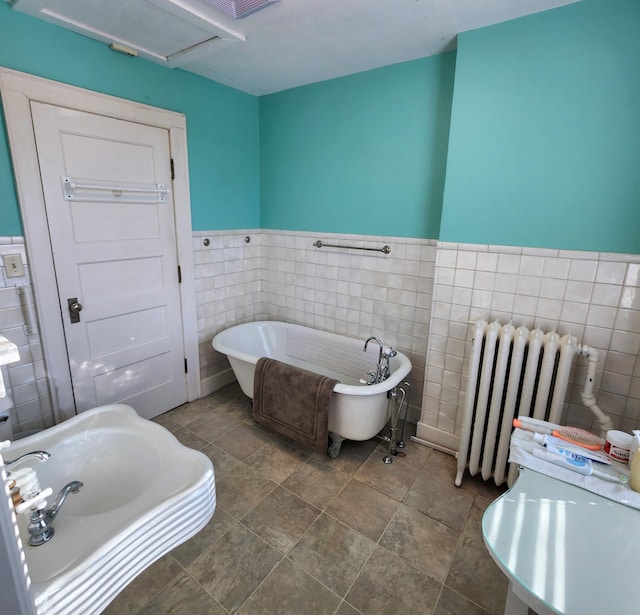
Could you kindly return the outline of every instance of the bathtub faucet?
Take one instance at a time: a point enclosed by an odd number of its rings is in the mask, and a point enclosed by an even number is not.
[[[365,341],[363,351],[366,352],[369,341],[375,341],[379,346],[379,352],[378,361],[375,372],[371,371],[367,372],[370,377],[369,385],[381,382],[390,376],[390,358],[397,356],[397,351],[391,347],[385,347],[382,341],[378,337],[372,336]]]

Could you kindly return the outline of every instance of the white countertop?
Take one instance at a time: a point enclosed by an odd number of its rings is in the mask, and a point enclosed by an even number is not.
[[[513,487],[491,504],[484,514],[482,524],[484,540],[491,555],[512,583],[514,594],[540,613],[559,613],[567,615],[583,615],[611,613],[618,615],[634,615],[640,613],[640,511],[623,505],[583,489],[521,467],[519,478]]]

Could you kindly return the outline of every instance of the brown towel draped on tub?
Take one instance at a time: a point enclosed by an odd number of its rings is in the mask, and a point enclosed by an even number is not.
[[[338,381],[273,359],[262,357],[257,361],[254,378],[253,414],[255,421],[319,452],[326,452],[328,443],[328,421],[329,405],[334,386]]]

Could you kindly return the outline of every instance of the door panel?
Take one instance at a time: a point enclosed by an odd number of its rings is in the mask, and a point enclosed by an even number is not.
[[[129,403],[143,416],[150,418],[187,401],[187,392],[184,365],[184,349],[178,280],[174,214],[171,194],[159,192],[159,187],[171,186],[169,138],[167,130],[135,123],[32,101],[31,107],[62,316],[76,407],[79,412],[105,403]],[[72,323],[67,305],[67,298],[76,298],[81,305],[80,322]]]

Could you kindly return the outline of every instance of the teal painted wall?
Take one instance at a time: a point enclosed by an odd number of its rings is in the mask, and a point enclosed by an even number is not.
[[[258,227],[260,216],[258,98],[178,69],[173,70],[138,58],[131,58],[111,51],[105,45],[14,11],[0,1],[0,65],[66,83],[186,114],[193,230],[208,230]],[[21,235],[22,231],[3,124],[0,128],[0,235]]]
[[[640,16],[639,0],[584,0],[578,3],[479,30],[463,33],[459,37],[443,211],[440,239],[444,241],[635,253],[640,253]]]
[[[437,238],[439,231],[455,59],[455,52],[444,54],[293,89],[260,98],[261,227],[271,229]]]

